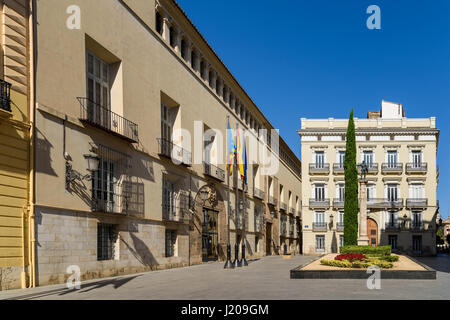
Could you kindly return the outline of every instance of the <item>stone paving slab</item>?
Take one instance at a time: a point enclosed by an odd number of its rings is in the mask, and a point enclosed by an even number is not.
[[[70,291],[63,285],[0,292],[0,299],[79,300],[154,300],[242,300],[324,300],[337,299],[341,300],[366,299],[450,299],[449,291],[450,283],[450,256],[445,256],[416,259],[437,270],[437,280],[393,280],[381,279],[381,290],[368,290],[367,285],[367,279],[298,279],[294,280],[290,279],[290,270],[300,265],[308,264],[318,256],[294,256],[290,259],[284,259],[280,256],[274,256],[251,262],[248,267],[235,270],[224,270],[222,262],[183,268],[156,271],[133,275],[102,279],[83,282],[81,290]]]

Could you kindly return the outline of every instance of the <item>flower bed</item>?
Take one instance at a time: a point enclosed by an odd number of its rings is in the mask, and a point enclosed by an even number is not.
[[[388,269],[393,268],[394,264],[393,263],[398,261],[400,257],[391,255],[391,247],[389,246],[378,247],[366,246],[348,246],[346,247],[341,247],[341,254],[337,256],[332,260],[323,259],[319,262],[323,265],[345,268],[367,268],[374,265],[380,268]]]

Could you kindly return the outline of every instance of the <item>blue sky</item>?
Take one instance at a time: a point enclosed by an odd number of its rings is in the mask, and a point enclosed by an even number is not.
[[[294,151],[300,159],[300,138],[296,132],[300,127],[300,118],[347,118],[351,108],[355,109],[355,117],[365,118],[368,110],[380,110],[381,99],[403,103],[407,117],[437,117],[437,126],[441,130],[438,154],[440,173],[438,196],[441,206],[441,215],[446,218],[450,211],[450,167],[446,159],[450,158],[450,132],[444,125],[449,120],[450,92],[450,0],[416,1],[394,0],[351,0],[345,1],[323,0],[271,1],[266,0],[246,1],[179,0],[178,2],[250,96]],[[369,30],[366,26],[367,15],[366,10],[369,5],[378,5],[381,10],[381,30]]]

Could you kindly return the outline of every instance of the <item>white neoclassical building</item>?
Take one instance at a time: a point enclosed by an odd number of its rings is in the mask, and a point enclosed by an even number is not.
[[[357,154],[358,164],[364,161],[369,165],[367,191],[367,211],[368,215],[367,230],[370,245],[391,244],[393,249],[416,255],[432,255],[436,254],[435,243],[435,216],[438,208],[437,191],[439,172],[436,161],[439,134],[435,118],[406,118],[402,104],[382,101],[381,111],[368,113],[367,119],[355,119]],[[345,186],[344,165],[348,119],[302,119],[300,133],[302,146],[302,193],[303,252],[307,254],[317,254],[337,252],[343,243]]]

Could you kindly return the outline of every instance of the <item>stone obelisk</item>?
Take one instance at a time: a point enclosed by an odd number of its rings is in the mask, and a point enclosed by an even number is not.
[[[361,178],[359,182],[360,188],[360,199],[359,222],[359,228],[358,241],[358,245],[369,245],[369,239],[367,233],[367,179],[363,178]]]

